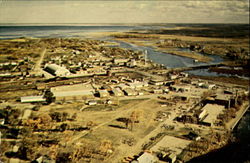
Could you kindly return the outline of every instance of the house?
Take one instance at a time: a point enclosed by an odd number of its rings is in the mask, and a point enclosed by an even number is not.
[[[125,95],[129,96],[133,96],[137,95],[135,91],[133,89],[129,88],[126,88],[123,90]]]
[[[65,76],[70,75],[70,71],[67,69],[56,64],[47,64],[45,67],[45,71],[46,71],[52,74],[53,75],[62,77]]]
[[[123,90],[126,88],[129,88],[129,86],[125,84],[122,83],[116,86],[117,87],[118,87]]]
[[[145,152],[140,156],[139,156],[138,160],[137,158],[138,163],[155,163],[156,162],[155,158],[152,154]]]
[[[148,83],[146,82],[135,82],[131,83],[128,83],[128,84],[130,87],[135,89],[136,88],[140,88],[148,86]]]
[[[21,97],[21,99],[20,99],[22,103],[31,103],[42,102],[46,102],[46,99],[42,96],[23,96],[25,97]]]
[[[97,101],[93,100],[91,100],[86,103],[89,105],[97,105]]]
[[[163,90],[161,89],[154,89],[153,92],[155,94],[162,94],[163,92]]]
[[[108,91],[106,90],[99,90],[98,93],[101,98],[104,97],[108,97],[109,95]]]
[[[113,88],[112,91],[113,95],[119,97],[119,96],[123,96],[124,95],[123,91],[119,88]]]
[[[214,84],[202,84],[201,86],[202,88],[211,89],[215,89],[216,87],[216,85]]]
[[[127,59],[125,59],[115,58],[113,61],[114,64],[117,65],[121,66],[126,65],[129,60]]]
[[[172,91],[179,92],[186,92],[190,91],[191,88],[189,86],[183,85],[174,85],[170,86],[170,88]]]
[[[164,83],[164,82],[160,80],[153,79],[149,81],[149,84],[155,85],[160,86],[158,85],[163,85]]]
[[[177,74],[172,74],[168,76],[170,77],[169,78],[172,80],[176,79],[180,76]]]

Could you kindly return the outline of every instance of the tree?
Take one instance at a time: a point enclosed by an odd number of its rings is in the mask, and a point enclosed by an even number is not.
[[[47,103],[49,104],[55,101],[55,99],[54,95],[50,90],[46,90],[44,96],[46,100]]]

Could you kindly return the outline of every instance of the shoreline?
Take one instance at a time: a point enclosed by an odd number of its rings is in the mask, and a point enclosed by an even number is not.
[[[235,128],[239,122],[242,118],[249,108],[249,101],[245,103],[241,106],[241,107],[239,111],[236,112],[236,117],[230,120],[230,121],[225,124],[227,125],[225,125],[227,130],[233,131],[234,130],[234,126]]]

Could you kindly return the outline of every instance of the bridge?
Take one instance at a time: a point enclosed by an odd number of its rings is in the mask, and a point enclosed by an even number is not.
[[[207,68],[214,67],[224,66],[226,64],[220,63],[212,63],[214,64],[210,64],[200,65],[187,67],[173,68],[168,69],[168,72],[173,72],[173,71],[177,72],[178,70],[178,72],[183,71],[185,71],[197,69],[203,69]]]

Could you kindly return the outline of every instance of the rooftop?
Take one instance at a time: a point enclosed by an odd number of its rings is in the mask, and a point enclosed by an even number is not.
[[[209,115],[205,117],[203,121],[203,122],[208,123],[212,123],[210,124],[214,123],[217,118],[218,115],[223,111],[224,107],[225,106],[214,104],[206,104],[202,109],[202,110],[206,110],[206,111],[208,114]]]

